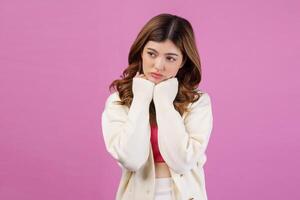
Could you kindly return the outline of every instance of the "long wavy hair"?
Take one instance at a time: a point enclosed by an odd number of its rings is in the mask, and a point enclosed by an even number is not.
[[[130,107],[133,98],[132,85],[132,81],[137,72],[143,73],[142,62],[141,55],[144,47],[148,41],[162,42],[168,39],[170,40],[181,50],[183,57],[182,67],[178,71],[176,77],[178,80],[179,86],[177,95],[173,103],[175,108],[180,114],[182,117],[183,113],[189,111],[188,107],[189,103],[195,102],[199,99],[201,94],[197,88],[201,80],[201,69],[200,58],[197,50],[193,28],[187,20],[178,16],[166,13],[162,13],[154,17],[147,22],[141,30],[130,49],[128,60],[129,65],[123,72],[120,79],[115,80],[109,85],[109,90],[113,89],[118,91],[119,95],[121,101],[116,101],[120,105],[124,105]],[[153,100],[152,99],[149,109],[149,117],[151,125],[156,124],[156,114]]]

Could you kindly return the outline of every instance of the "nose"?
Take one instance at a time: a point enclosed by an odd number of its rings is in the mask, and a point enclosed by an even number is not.
[[[154,66],[158,71],[162,71],[164,68],[164,62],[162,58],[157,58],[155,61]]]

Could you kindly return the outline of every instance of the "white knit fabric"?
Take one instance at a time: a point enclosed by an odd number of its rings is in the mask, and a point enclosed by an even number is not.
[[[150,140],[149,105],[152,99],[155,105],[158,128],[158,141],[161,154],[169,168],[174,185],[174,195],[176,199],[181,200],[191,199],[198,200],[207,200],[205,185],[205,177],[203,166],[207,159],[205,153],[213,127],[213,119],[211,103],[211,99],[208,93],[199,91],[201,97],[195,102],[188,105],[190,111],[185,113],[181,116],[179,112],[174,108],[173,102],[178,90],[178,81],[176,77],[164,81],[155,85],[150,81],[136,76],[133,80],[133,99],[130,109],[127,106],[115,104],[115,101],[120,100],[118,92],[111,94],[106,101],[104,110],[102,114],[102,131],[106,148],[122,169],[122,175],[116,197],[117,200],[153,200],[155,195],[155,175],[154,162]]]

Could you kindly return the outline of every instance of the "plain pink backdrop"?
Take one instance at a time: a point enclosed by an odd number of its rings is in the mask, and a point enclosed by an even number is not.
[[[0,5],[0,167],[0,199],[7,200],[84,200],[109,200],[114,199],[122,171],[105,149],[101,129],[101,116],[106,98],[109,94],[108,85],[115,79],[119,77],[126,66],[129,49],[142,26],[153,16],[165,12],[185,17],[193,24],[202,64],[203,78],[199,88],[211,94],[214,118],[214,126],[207,152],[208,158],[205,166],[207,191],[209,200],[284,200],[300,200],[300,193],[299,128],[300,95],[299,82],[299,46],[300,24],[299,1],[294,0],[240,1],[155,1],[98,1],[94,0],[80,1],[76,0],[42,1],[35,0],[19,1],[1,0]]]

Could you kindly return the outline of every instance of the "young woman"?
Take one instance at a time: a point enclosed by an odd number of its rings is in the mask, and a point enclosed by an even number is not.
[[[197,89],[201,79],[201,71],[200,60],[196,46],[194,34],[191,24],[184,18],[174,15],[164,13],[154,17],[144,25],[133,44],[129,53],[129,65],[124,71],[120,79],[113,81],[109,88],[114,88],[116,90],[107,98],[102,116],[102,130],[107,151],[115,158],[118,164],[122,169],[122,175],[116,196],[116,200],[206,200],[205,176],[203,166],[206,161],[205,153],[213,126],[211,99],[208,93]]]

